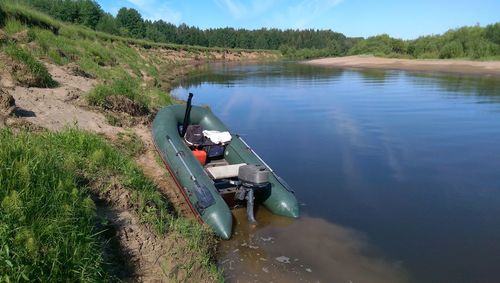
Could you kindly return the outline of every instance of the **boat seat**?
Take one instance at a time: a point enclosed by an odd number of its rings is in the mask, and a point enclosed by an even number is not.
[[[234,164],[221,166],[210,167],[205,168],[209,175],[212,179],[226,179],[236,177],[238,176],[239,168],[240,167],[244,165],[246,165],[246,163],[242,163],[238,164]]]

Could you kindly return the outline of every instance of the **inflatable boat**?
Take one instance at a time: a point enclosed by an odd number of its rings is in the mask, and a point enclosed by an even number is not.
[[[232,216],[230,208],[246,205],[249,222],[255,222],[254,212],[254,205],[262,205],[275,214],[287,217],[297,218],[299,214],[298,204],[293,192],[283,179],[278,176],[253,150],[239,135],[232,134],[220,120],[207,108],[191,105],[192,94],[190,94],[187,105],[173,105],[165,107],[158,112],[153,122],[152,133],[155,146],[166,167],[174,178],[179,189],[196,218],[202,223],[208,224],[218,236],[224,239],[230,239],[232,232]],[[190,129],[198,130],[203,129],[203,134],[210,138],[203,137],[205,141],[191,142],[187,139]]]

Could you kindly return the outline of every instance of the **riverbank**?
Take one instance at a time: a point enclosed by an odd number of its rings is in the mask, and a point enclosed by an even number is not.
[[[493,76],[500,76],[500,61],[480,61],[458,60],[432,60],[410,59],[405,59],[385,58],[370,56],[347,56],[345,57],[338,57],[309,60],[302,62],[305,64],[329,67],[356,69],[375,69],[398,70],[425,72],[440,72],[462,74],[482,75]]]
[[[45,281],[74,281],[78,278],[99,278],[103,281],[162,282],[218,282],[224,280],[214,261],[217,240],[210,230],[194,221],[172,179],[159,160],[151,140],[150,123],[160,107],[177,102],[168,92],[175,83],[199,65],[217,61],[249,61],[277,58],[272,52],[225,49],[217,49],[153,43],[108,35],[79,26],[57,21],[29,8],[1,3],[0,9],[0,70],[0,139],[5,146],[0,154],[7,161],[0,164],[0,183],[7,186],[0,191],[0,223],[8,223],[0,228],[0,242],[17,253],[0,253],[9,264],[0,268],[0,281],[21,277],[28,281],[35,278]],[[76,202],[66,194],[61,194],[61,201],[52,197],[51,190],[58,184],[84,203]],[[69,223],[64,234],[54,230],[40,232],[39,227],[50,227],[43,220],[53,223]],[[31,197],[42,182],[46,187],[40,202],[34,202]],[[47,205],[62,209],[47,216],[39,205]],[[84,245],[92,246],[91,257],[78,253]],[[49,164],[36,172],[32,164]],[[60,250],[63,244],[66,254],[46,252]],[[24,176],[15,173],[30,168]],[[83,223],[73,223],[73,219],[82,219]],[[72,232],[80,237],[67,238]]]

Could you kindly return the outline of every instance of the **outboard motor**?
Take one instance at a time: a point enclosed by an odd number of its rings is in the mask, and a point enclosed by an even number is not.
[[[263,189],[269,186],[269,170],[265,166],[261,165],[244,165],[239,167],[238,176],[241,186],[238,192],[235,197],[241,201],[246,200],[247,204],[247,217],[249,222],[253,224],[257,222],[254,215],[254,196],[255,190]]]

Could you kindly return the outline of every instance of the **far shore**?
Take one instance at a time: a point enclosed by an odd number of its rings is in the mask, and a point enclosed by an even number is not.
[[[356,69],[384,69],[430,72],[438,72],[496,76],[500,76],[500,61],[483,61],[434,59],[430,60],[416,59],[403,59],[385,58],[370,56],[347,56],[345,57],[337,57],[317,59],[305,61],[302,63],[313,65],[329,67]]]

